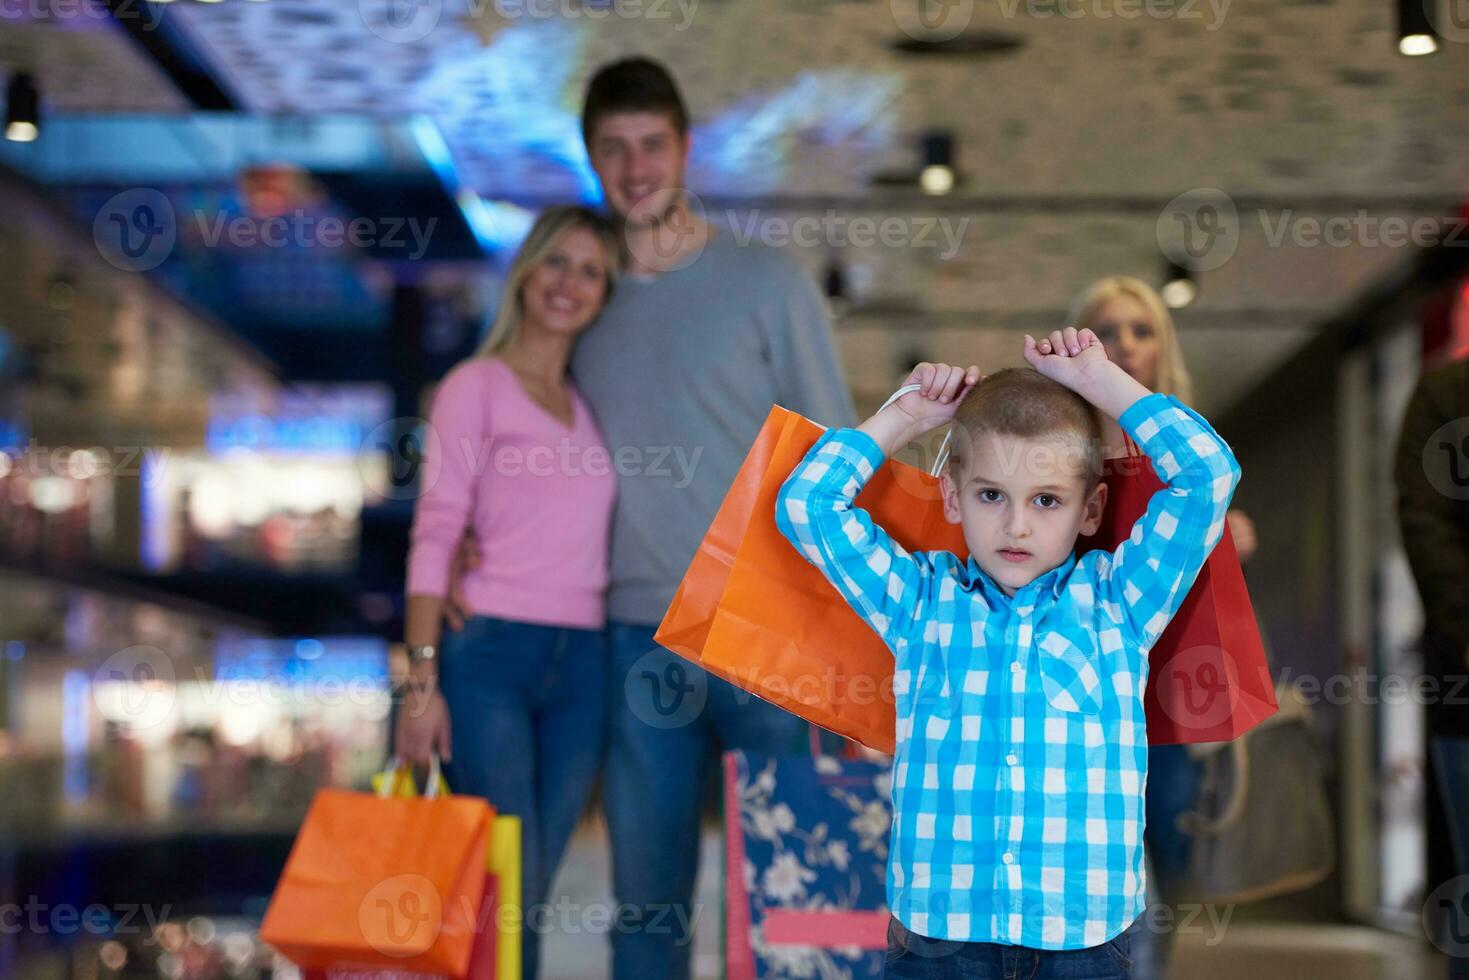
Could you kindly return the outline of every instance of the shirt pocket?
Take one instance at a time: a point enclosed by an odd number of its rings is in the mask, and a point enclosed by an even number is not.
[[[1040,674],[1043,692],[1048,703],[1058,711],[1076,713],[1093,714],[1101,710],[1101,675],[1093,652],[1095,645],[1089,632],[1078,628],[1051,630],[1038,645]]]

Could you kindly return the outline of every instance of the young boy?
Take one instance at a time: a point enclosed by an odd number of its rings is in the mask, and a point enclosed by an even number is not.
[[[1108,359],[1095,333],[1068,329],[1023,346],[1030,369],[1006,370],[982,381],[978,369],[921,364],[908,380],[921,385],[860,425],[825,434],[781,489],[776,517],[783,534],[819,569],[894,652],[897,732],[888,895],[891,912],[887,977],[1128,977],[1129,958],[1124,931],[1144,908],[1142,829],[1147,754],[1143,702],[1148,652],[1186,595],[1221,533],[1239,470],[1231,450],[1205,421],[1172,397],[1150,392]],[[852,502],[885,458],[922,433],[953,419],[957,448],[940,482],[946,518],[961,525],[971,556],[966,562],[947,552],[907,553]],[[1166,481],[1124,544],[1075,556],[1076,538],[1097,530],[1107,498],[1100,462],[1101,430],[1094,407],[1119,421]]]

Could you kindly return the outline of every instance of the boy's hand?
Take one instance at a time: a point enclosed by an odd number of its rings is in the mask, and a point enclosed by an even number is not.
[[[920,426],[926,431],[952,419],[961,401],[983,379],[979,367],[971,365],[966,369],[945,364],[924,362],[917,365],[899,387],[917,384],[922,386],[920,390],[904,395],[891,406],[906,415],[915,428]]]
[[[918,384],[922,387],[917,391],[908,393],[867,420],[859,428],[874,439],[885,455],[891,455],[924,433],[952,419],[958,406],[970,390],[983,379],[977,366],[970,366],[967,370],[944,364],[921,363],[914,368],[902,385]]]
[[[1074,390],[1096,370],[1098,364],[1109,363],[1104,347],[1090,327],[1079,331],[1070,326],[1062,330],[1053,331],[1048,338],[1044,337],[1038,342],[1029,335],[1025,336],[1024,355],[1027,362],[1040,373]]]
[[[1151,392],[1109,359],[1099,338],[1089,328],[1078,331],[1068,326],[1065,330],[1055,331],[1038,342],[1029,335],[1025,336],[1024,355],[1027,362],[1041,374],[1075,391],[1110,418],[1119,419],[1128,407]]]

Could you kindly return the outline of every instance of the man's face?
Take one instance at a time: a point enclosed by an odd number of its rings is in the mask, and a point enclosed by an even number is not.
[[[599,177],[608,203],[614,213],[632,224],[651,225],[659,222],[681,198],[689,148],[688,134],[680,134],[668,116],[658,112],[628,112],[607,115],[597,122],[589,140],[588,150],[592,166]]]
[[[979,565],[1009,596],[1068,559],[1079,535],[1096,532],[1106,501],[1106,485],[1098,484],[1089,496],[1085,491],[1085,467],[1081,438],[1068,435],[1031,439],[985,432],[966,439],[967,451],[960,453],[960,463],[944,475],[941,483],[947,520],[962,525],[966,543]],[[956,429],[956,439],[964,435]]]

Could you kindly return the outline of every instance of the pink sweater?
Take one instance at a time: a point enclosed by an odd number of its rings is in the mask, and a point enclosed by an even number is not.
[[[475,358],[456,367],[443,380],[433,400],[410,548],[407,593],[446,596],[451,559],[466,527],[472,527],[482,552],[481,565],[464,577],[462,594],[473,613],[526,622],[591,629],[604,626],[610,520],[617,486],[612,461],[592,415],[578,393],[573,390],[574,424],[569,431],[526,393],[509,367],[494,358]]]

